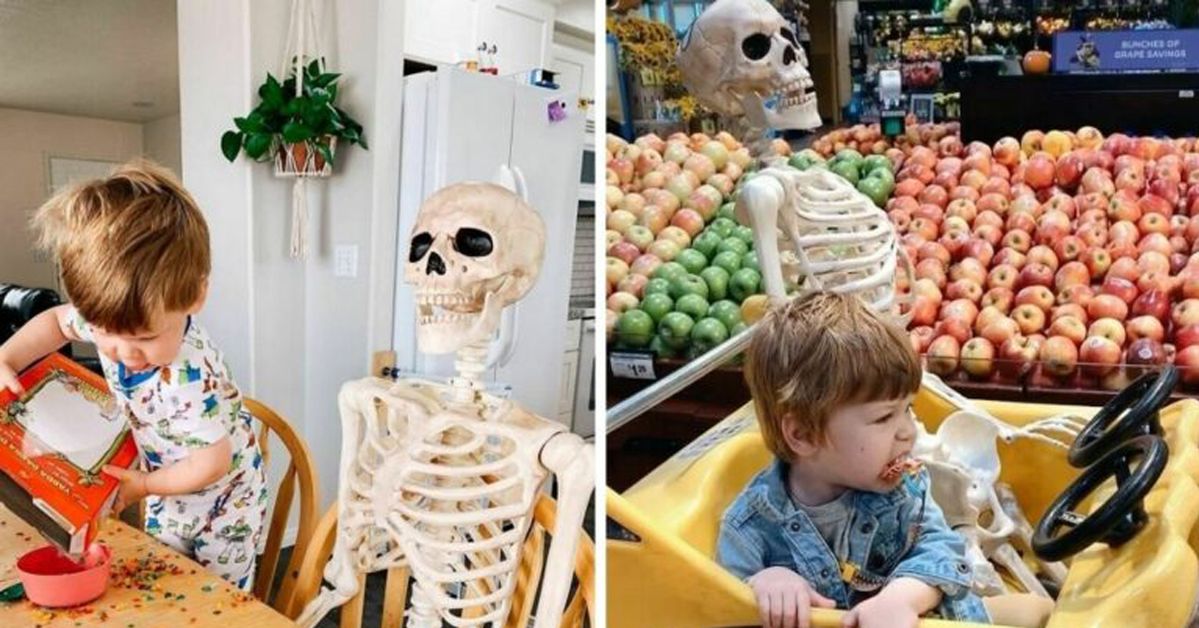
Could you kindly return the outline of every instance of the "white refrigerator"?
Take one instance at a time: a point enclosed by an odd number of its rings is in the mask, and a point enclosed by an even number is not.
[[[524,174],[530,205],[540,212],[546,227],[546,250],[541,273],[533,289],[518,304],[516,319],[516,346],[509,362],[488,374],[490,382],[511,387],[511,397],[543,417],[557,418],[561,392],[560,373],[566,342],[571,263],[577,211],[578,184],[585,119],[574,94],[520,84],[508,79],[441,66],[437,71],[412,75],[405,78],[395,308],[393,343],[399,371],[441,378],[453,374],[452,355],[436,356],[422,355],[416,345],[416,312],[413,289],[404,283],[404,270],[408,255],[412,228],[422,201],[441,187],[464,180],[492,181],[501,165],[518,168]],[[561,103],[566,117],[552,120],[550,107]]]

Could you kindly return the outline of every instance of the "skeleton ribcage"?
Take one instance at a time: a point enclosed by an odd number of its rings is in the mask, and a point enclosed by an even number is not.
[[[507,615],[534,498],[546,476],[533,453],[522,450],[518,427],[500,422],[458,415],[442,405],[435,386],[425,384],[417,387],[395,386],[384,403],[377,404],[375,416],[368,417],[351,486],[358,503],[373,505],[357,521],[366,528],[356,535],[360,542],[352,551],[358,568],[369,572],[406,563],[417,582],[414,598],[423,598],[440,610],[443,620],[455,626],[499,625]]]
[[[878,310],[890,310],[895,303],[895,281],[899,246],[895,231],[886,214],[839,176],[822,170],[800,171],[772,168],[762,172],[779,180],[785,190],[787,201],[779,217],[779,227],[782,232],[779,244],[785,279],[807,290],[827,289],[858,294]]]

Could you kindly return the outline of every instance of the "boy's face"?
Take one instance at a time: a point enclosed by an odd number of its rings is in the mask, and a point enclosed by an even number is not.
[[[92,326],[93,336],[98,350],[111,360],[122,363],[129,372],[138,372],[169,365],[174,361],[180,351],[190,311],[167,312],[154,317],[150,327],[133,333],[111,333],[97,326]]]
[[[834,412],[828,421],[826,433],[827,440],[819,443],[801,442],[793,446],[803,465],[806,473],[818,473],[826,483],[845,488],[882,493],[892,491],[901,481],[903,474],[886,472],[897,462],[909,456],[917,432],[911,410],[912,395],[897,399],[845,405]]]

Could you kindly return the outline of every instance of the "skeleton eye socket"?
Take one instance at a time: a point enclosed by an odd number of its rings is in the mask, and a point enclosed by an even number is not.
[[[793,32],[789,29],[784,27],[780,29],[780,31],[783,37],[794,45],[798,47],[799,43]]]
[[[433,243],[433,237],[428,232],[423,232],[413,237],[410,247],[409,261],[414,263],[423,258],[426,253]]]
[[[745,38],[742,43],[742,50],[746,57],[752,60],[758,60],[763,58],[769,53],[771,46],[771,40],[769,36],[761,33],[757,33]]]
[[[489,255],[493,249],[493,242],[491,236],[482,230],[467,227],[459,230],[456,235],[454,241],[454,246],[455,250],[470,257],[481,257]]]

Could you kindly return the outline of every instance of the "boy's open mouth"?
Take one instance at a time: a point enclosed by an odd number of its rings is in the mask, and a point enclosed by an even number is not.
[[[880,479],[890,482],[898,478],[905,472],[914,472],[921,467],[921,462],[917,459],[910,456],[910,453],[905,452],[890,461],[879,475]]]

